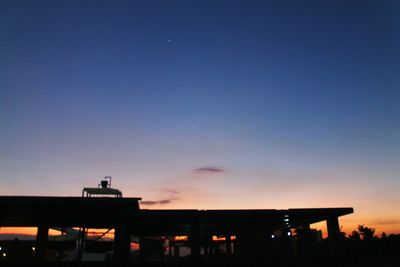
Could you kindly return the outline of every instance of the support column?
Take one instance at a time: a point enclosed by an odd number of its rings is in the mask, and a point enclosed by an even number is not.
[[[250,248],[254,247],[251,241],[251,237],[252,233],[249,229],[250,227],[246,225],[242,225],[240,229],[238,230],[237,235],[236,245],[234,249],[235,251],[235,255],[237,252],[237,257],[241,260],[248,260],[252,258],[253,255],[254,257],[254,251]]]
[[[309,224],[306,224],[301,226],[296,229],[297,233],[297,242],[296,242],[294,247],[296,256],[308,257],[313,253],[314,245],[315,240],[312,240],[311,229]]]
[[[191,247],[191,256],[194,261],[199,261],[200,259],[200,228],[199,223],[197,220],[192,222],[191,227],[190,243]]]
[[[80,233],[79,234],[79,238],[77,241],[77,256],[76,261],[81,262],[83,257],[84,249],[86,238],[86,233],[87,229],[83,227],[80,227],[79,229]]]
[[[146,246],[144,241],[144,237],[143,236],[139,236],[139,254],[140,262],[146,262],[147,258],[146,251]]]
[[[174,244],[173,249],[174,253],[174,257],[176,258],[179,258],[180,256],[180,248],[179,246]]]
[[[225,237],[226,241],[225,245],[226,247],[226,251],[228,255],[231,255],[232,253],[231,237],[230,235],[226,235]]]
[[[130,232],[127,223],[125,220],[121,220],[121,221],[117,226],[115,229],[114,248],[114,260],[118,262],[129,262],[130,258],[130,241],[131,243]]]
[[[339,256],[338,255],[340,231],[338,217],[332,217],[327,219],[327,223],[328,237],[330,249],[330,255],[333,257]]]
[[[44,224],[40,225],[39,225],[37,229],[35,253],[35,257],[34,257],[36,262],[44,262],[46,257],[47,249],[48,237],[48,233],[49,227],[46,225],[42,225]]]

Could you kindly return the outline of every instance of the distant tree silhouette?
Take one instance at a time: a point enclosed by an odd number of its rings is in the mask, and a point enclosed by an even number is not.
[[[343,227],[341,225],[340,228],[339,236],[341,240],[346,240],[346,234],[343,230],[342,232]]]
[[[375,238],[374,236],[375,230],[374,228],[370,228],[363,225],[358,225],[358,231],[362,238],[362,240],[369,241],[374,239]]]
[[[381,239],[387,239],[387,234],[384,232],[382,232],[381,237]]]
[[[357,241],[361,240],[360,235],[358,231],[352,231],[352,232],[348,237],[350,240]]]

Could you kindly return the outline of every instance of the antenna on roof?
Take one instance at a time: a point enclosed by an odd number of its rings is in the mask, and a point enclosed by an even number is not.
[[[122,193],[121,191],[117,189],[111,188],[111,183],[112,177],[110,176],[106,176],[99,183],[97,188],[84,188],[82,192],[82,197],[111,197],[122,198]]]

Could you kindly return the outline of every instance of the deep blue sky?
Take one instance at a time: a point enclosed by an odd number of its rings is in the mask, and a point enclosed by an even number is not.
[[[129,196],[138,196],[154,201],[169,199],[171,203],[162,207],[221,208],[273,208],[323,206],[356,206],[355,220],[362,218],[379,227],[400,230],[400,215],[393,202],[399,202],[400,179],[400,2],[396,1],[4,1],[0,2],[0,186],[0,194],[59,195],[79,195],[81,187],[95,185],[102,176],[113,175],[115,185]]]

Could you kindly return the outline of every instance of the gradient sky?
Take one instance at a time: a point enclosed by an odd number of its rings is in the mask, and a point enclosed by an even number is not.
[[[0,195],[44,195],[79,196],[83,187],[96,187],[102,177],[112,175],[114,187],[121,189],[125,196],[142,197],[146,208],[191,208],[208,209],[326,207],[349,206],[355,208],[355,213],[340,220],[345,230],[353,230],[359,224],[375,227],[378,232],[400,232],[400,20],[400,1],[390,1],[106,1],[22,1],[0,0]]]

